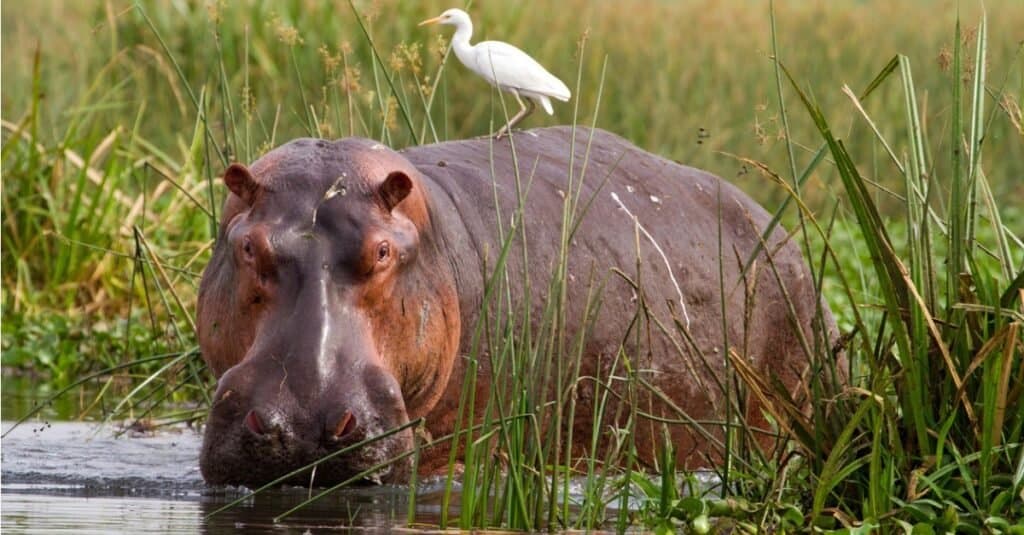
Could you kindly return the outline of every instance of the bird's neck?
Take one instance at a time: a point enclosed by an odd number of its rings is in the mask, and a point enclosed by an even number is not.
[[[471,22],[467,21],[465,24],[461,24],[457,27],[452,39],[451,45],[456,53],[461,58],[462,53],[466,52],[471,48],[470,41],[473,31],[473,27]]]

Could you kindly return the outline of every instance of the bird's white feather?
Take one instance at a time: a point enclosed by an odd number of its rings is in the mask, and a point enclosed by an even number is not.
[[[541,95],[535,98],[539,101],[544,110],[550,115],[553,115],[553,108],[549,98],[543,95]]]
[[[537,97],[542,95],[566,101],[572,96],[565,84],[527,54],[513,45],[497,41],[486,41],[476,44],[471,50],[472,59],[467,57],[464,62],[469,68],[487,80],[491,84],[503,89],[513,89],[527,96]],[[549,104],[544,108],[550,113]]]

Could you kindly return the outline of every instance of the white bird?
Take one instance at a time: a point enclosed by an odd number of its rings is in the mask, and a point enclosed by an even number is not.
[[[571,93],[565,84],[519,48],[501,41],[485,41],[471,46],[470,41],[473,30],[471,19],[465,11],[453,8],[445,11],[437,17],[423,21],[419,25],[437,23],[456,26],[451,45],[458,59],[468,68],[482,77],[492,85],[515,96],[521,108],[519,112],[509,120],[508,124],[499,129],[495,137],[499,139],[535,109],[534,101],[540,104],[550,116],[554,113],[549,97],[565,101],[570,99]],[[523,102],[522,97],[527,97],[528,107]]]

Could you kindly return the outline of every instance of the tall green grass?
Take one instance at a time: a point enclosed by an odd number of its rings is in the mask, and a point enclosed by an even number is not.
[[[858,321],[851,348],[860,376],[847,403],[853,411],[835,413],[843,427],[819,469],[812,470],[813,498],[810,519],[817,520],[826,510],[834,520],[861,519],[861,526],[886,528],[928,526],[944,531],[1006,530],[1023,516],[1022,487],[1024,405],[1020,396],[1024,286],[1020,237],[1004,224],[982,164],[982,149],[987,147],[985,131],[999,112],[985,108],[990,99],[1005,103],[1006,78],[992,85],[987,78],[987,19],[980,19],[970,54],[958,20],[954,33],[950,79],[947,88],[952,97],[949,152],[931,151],[909,57],[896,55],[859,95],[843,87],[856,113],[869,126],[889,160],[887,166],[904,178],[898,196],[905,210],[903,236],[895,236],[881,214],[875,188],[805,86],[780,61],[779,65],[804,110],[810,115],[836,166],[856,227],[870,255],[869,269],[877,289],[873,302],[883,310],[879,323]],[[899,84],[905,110],[906,136],[902,141],[887,138],[862,103],[886,83]],[[940,173],[932,158],[948,158],[948,173]],[[988,244],[979,239],[978,228],[990,226]],[[846,286],[850,307],[863,306]],[[806,452],[818,451],[816,444],[798,442]],[[820,229],[813,213],[801,214]],[[975,68],[966,73],[965,55]]]
[[[578,366],[587,328],[575,338],[565,337],[568,244],[588,201],[579,197],[580,176],[570,176],[559,237],[564,259],[545,280],[523,280],[551,297],[542,309],[510,300],[505,262],[526,252],[519,213],[497,215],[504,246],[493,266],[471,355],[490,354],[493,389],[486,399],[474,399],[475,360],[470,360],[458,431],[452,436],[466,468],[448,473],[444,527],[502,527],[525,530],[643,525],[658,530],[728,527],[742,531],[833,529],[1007,531],[1024,516],[1022,309],[1021,176],[1024,171],[1019,33],[1024,12],[1016,2],[998,2],[963,28],[954,12],[915,2],[788,3],[771,12],[742,3],[575,3],[560,11],[504,2],[473,6],[480,39],[499,38],[521,45],[575,86],[573,104],[559,108],[555,119],[533,116],[530,125],[559,122],[606,127],[655,152],[728,176],[771,207],[798,238],[845,334],[847,370],[816,340],[805,341],[822,378],[850,374],[849,388],[814,381],[801,400],[730,358],[727,410],[721,421],[703,424],[726,458],[714,486],[672,464],[672,443],[663,444],[660,479],[639,472],[630,429],[648,424],[639,408],[610,401],[658,394],[636,374],[633,355],[620,351],[609,377],[581,378]],[[202,417],[208,379],[195,350],[192,313],[199,273],[208,256],[223,190],[216,178],[227,161],[249,161],[294,135],[369,136],[396,146],[483,134],[505,117],[504,101],[443,54],[443,39],[413,25],[449,6],[440,4],[291,2],[214,3],[206,10],[179,4],[77,4],[66,7],[91,24],[53,28],[31,23],[55,7],[42,4],[4,11],[3,194],[4,367],[39,370],[66,388],[101,381],[80,410],[106,405],[105,419],[149,418],[165,423]],[[627,423],[602,456],[595,453],[608,430],[595,426],[586,463],[572,465],[567,449],[577,412],[572,391],[581,380],[593,381],[596,422],[610,416]],[[754,395],[768,406],[783,445],[772,453],[754,448],[740,405]],[[639,301],[632,336],[649,327],[686,337],[680,325],[654,325]],[[597,273],[592,293],[581,307],[587,319],[602,305]],[[519,192],[526,198],[531,176],[518,176]],[[878,58],[862,48],[866,41],[885,53]],[[45,38],[37,42],[25,28],[41,28]]]

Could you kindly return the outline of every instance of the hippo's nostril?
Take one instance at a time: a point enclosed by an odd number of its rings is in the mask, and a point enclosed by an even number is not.
[[[255,410],[250,410],[244,418],[244,422],[247,428],[254,434],[260,436],[266,434],[266,429],[261,419]]]
[[[332,439],[339,440],[353,431],[356,426],[356,420],[354,416],[350,411],[346,411],[333,430]]]

